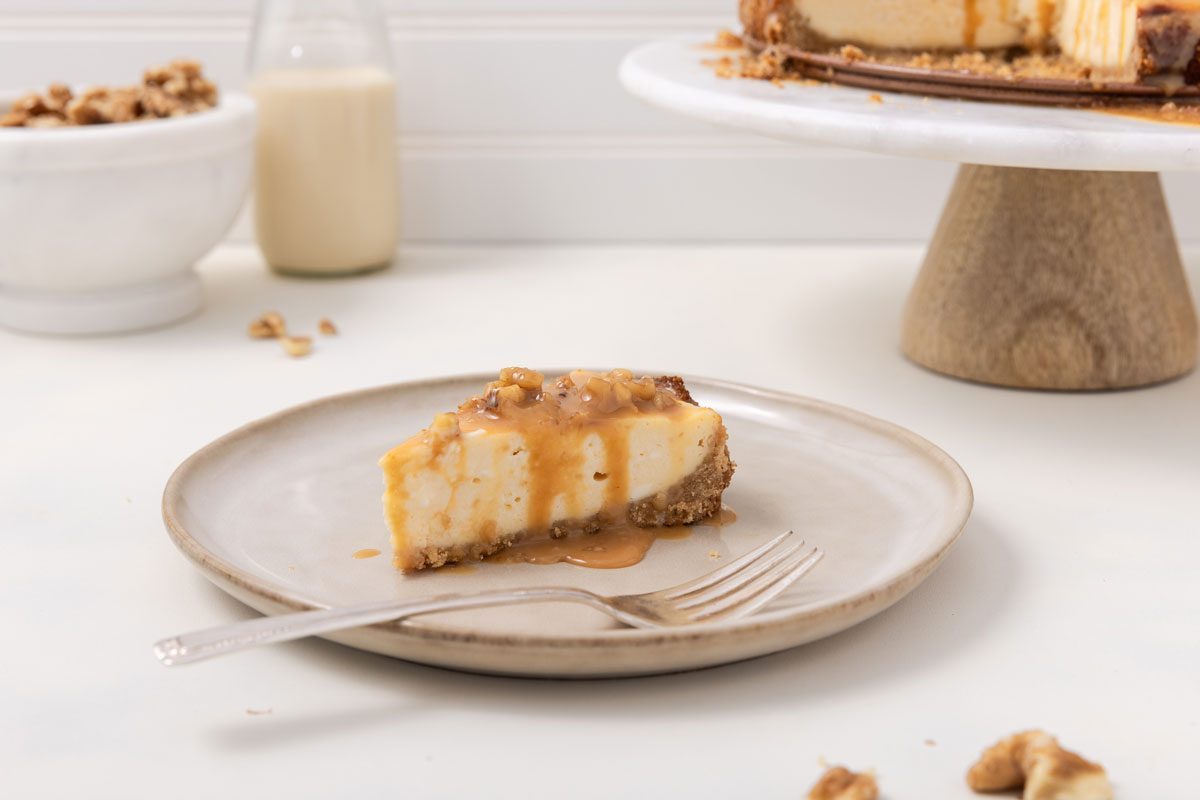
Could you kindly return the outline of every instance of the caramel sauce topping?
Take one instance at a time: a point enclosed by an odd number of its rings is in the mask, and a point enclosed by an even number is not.
[[[565,498],[567,517],[580,515],[573,483],[584,462],[584,443],[589,436],[598,436],[603,447],[604,468],[593,473],[593,479],[604,483],[604,512],[617,513],[629,502],[629,433],[622,427],[609,424],[612,420],[644,414],[669,414],[681,408],[681,399],[671,392],[658,387],[650,377],[635,378],[627,369],[601,373],[577,370],[559,378],[547,387],[543,374],[514,366],[501,371],[499,380],[489,384],[482,395],[469,399],[459,407],[455,420],[461,432],[517,430],[523,435],[529,455],[530,496],[522,501],[527,503],[527,527],[531,532],[551,528],[555,499]]]
[[[626,525],[604,529],[598,533],[569,536],[559,539],[546,539],[526,541],[491,556],[487,560],[498,563],[522,563],[542,565],[565,563],[597,569],[616,569],[631,566],[642,561],[656,540],[662,536],[662,531],[672,529],[645,529]]]
[[[977,40],[978,32],[982,24],[982,18],[978,8],[978,0],[964,0],[964,20],[963,41],[965,48],[974,48]]]
[[[676,540],[689,538],[699,527],[722,527],[736,520],[736,515],[731,509],[723,508],[720,515],[698,525],[654,528],[640,528],[630,525],[611,527],[594,534],[577,534],[558,539],[537,539],[519,543],[485,559],[497,563],[517,563],[541,565],[564,563],[595,569],[615,569],[628,567],[642,562],[657,540]]]
[[[1152,104],[1096,109],[1103,113],[1146,121],[1177,125],[1200,126],[1200,106],[1182,105],[1171,102],[1163,104]]]
[[[395,564],[402,569],[422,569],[422,558],[438,567],[437,558],[476,559],[496,550],[501,539],[521,541],[492,560],[531,563],[569,563],[598,568],[619,568],[640,562],[656,539],[677,535],[663,528],[641,529],[628,525],[631,503],[648,499],[632,496],[642,454],[634,449],[652,445],[665,473],[680,481],[706,441],[687,434],[686,423],[672,436],[673,426],[644,426],[640,419],[678,416],[683,424],[697,407],[679,378],[638,378],[623,368],[600,373],[578,369],[551,381],[535,370],[511,366],[454,412],[437,415],[430,427],[380,459],[389,480],[385,501],[396,547]],[[445,494],[437,494],[436,506],[416,516],[435,533],[458,530],[457,540],[443,557],[434,545],[419,551],[406,547],[410,524],[408,478],[432,467]],[[479,433],[514,434],[490,437],[474,447],[470,440]],[[638,437],[639,431],[650,431],[648,440]]]
[[[1044,37],[1050,35],[1053,30],[1055,8],[1055,4],[1053,0],[1038,0],[1038,10],[1039,24],[1041,29],[1040,34]]]

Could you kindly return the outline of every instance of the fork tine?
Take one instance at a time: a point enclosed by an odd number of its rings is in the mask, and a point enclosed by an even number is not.
[[[789,530],[725,566],[692,580],[670,588],[653,593],[653,596],[664,599],[677,599],[698,591],[704,590],[729,577],[775,548],[790,537],[794,535],[794,531]]]
[[[675,601],[676,607],[682,610],[711,603],[737,591],[748,585],[760,576],[770,571],[778,565],[788,560],[804,547],[805,541],[788,541],[786,545],[779,547],[725,579],[706,589],[694,592],[684,598]]]
[[[815,547],[797,559],[792,558],[752,581],[743,588],[717,600],[694,616],[693,621],[711,621],[716,619],[746,616],[764,606],[815,567],[824,556],[823,551]]]

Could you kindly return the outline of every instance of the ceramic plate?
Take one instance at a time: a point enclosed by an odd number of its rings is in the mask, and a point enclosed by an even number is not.
[[[960,467],[936,446],[897,426],[815,400],[711,380],[686,378],[693,395],[724,415],[738,469],[725,500],[738,519],[723,526],[699,526],[688,538],[659,540],[642,563],[626,569],[596,570],[568,565],[484,564],[462,571],[406,576],[393,571],[381,506],[382,478],[376,463],[380,455],[483,386],[493,376],[477,375],[385,387],[327,398],[286,411],[236,430],[192,455],[171,477],[164,495],[164,520],[175,543],[219,587],[264,613],[509,587],[571,584],[604,594],[641,592],[666,587],[707,572],[787,529],[794,529],[828,553],[816,570],[765,609],[745,620],[660,631],[626,630],[589,608],[560,603],[456,612],[351,630],[329,637],[346,645],[417,662],[472,671],[527,676],[588,677],[640,675],[692,669],[736,661],[795,647],[853,626],[897,602],[934,570],[959,537],[972,507],[971,485]],[[384,551],[381,557],[358,559],[353,554],[368,547]]]

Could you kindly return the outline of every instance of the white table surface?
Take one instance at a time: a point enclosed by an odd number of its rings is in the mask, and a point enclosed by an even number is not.
[[[270,277],[249,250],[222,250],[203,265],[208,308],[185,324],[147,334],[79,340],[0,335],[0,633],[0,797],[802,797],[823,759],[876,770],[891,800],[970,798],[961,775],[983,745],[1025,726],[1043,726],[1110,769],[1121,798],[1168,800],[1191,796],[1184,779],[1200,738],[1200,375],[1140,392],[1072,396],[991,389],[941,378],[904,361],[897,348],[900,309],[921,255],[917,248],[606,248],[413,251],[392,271],[353,280],[320,283]],[[166,670],[150,654],[153,639],[252,615],[196,573],[168,541],[159,517],[160,491],[172,468],[196,448],[245,421],[323,394],[409,379],[519,363],[639,365],[716,376],[813,395],[895,421],[928,437],[959,460],[975,482],[978,506],[962,541],[937,574],[897,607],[848,632],[792,652],[705,672],[620,682],[566,683],[487,678],[410,665],[316,641],[278,646],[189,668]],[[306,360],[287,359],[274,343],[247,340],[246,322],[273,307],[304,331],[326,314],[343,329]]]

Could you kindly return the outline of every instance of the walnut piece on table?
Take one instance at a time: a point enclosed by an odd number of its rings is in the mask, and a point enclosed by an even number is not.
[[[282,337],[288,335],[284,319],[278,312],[267,311],[248,325],[248,333],[251,338],[265,339]]]
[[[1056,738],[1041,730],[1030,730],[1007,737],[986,750],[967,773],[967,785],[976,792],[990,792],[1023,789],[1023,800],[1112,800],[1113,792],[1104,768],[1062,747]]]
[[[866,773],[856,773],[842,766],[834,766],[827,770],[807,796],[808,800],[878,800],[878,786],[874,777]]]
[[[282,336],[280,340],[285,351],[289,356],[296,357],[303,357],[309,355],[312,350],[312,338],[308,336]]]

